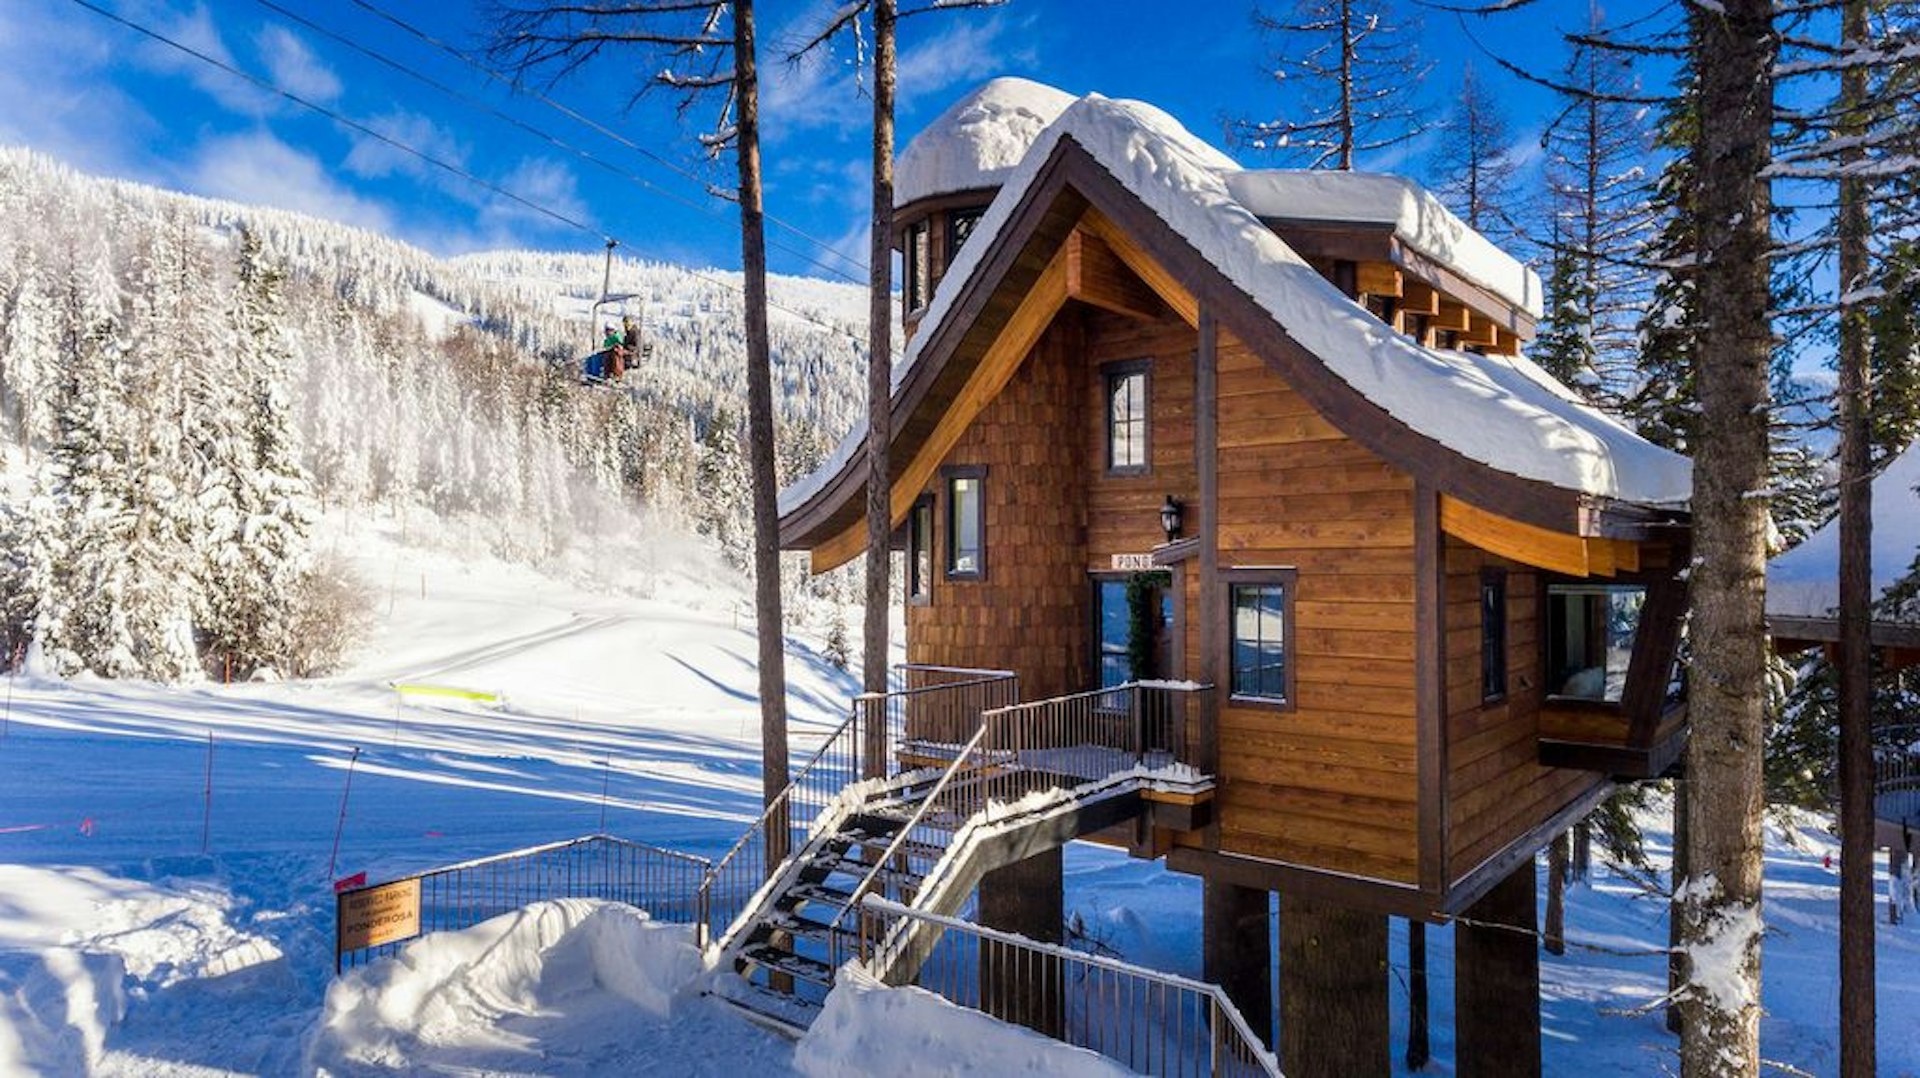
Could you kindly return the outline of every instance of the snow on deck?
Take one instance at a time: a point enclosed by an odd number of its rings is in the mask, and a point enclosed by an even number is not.
[[[1872,590],[1876,599],[1895,582],[1912,570],[1920,553],[1920,485],[1920,442],[1915,443],[1886,465],[1872,484]],[[1767,575],[1767,612],[1770,616],[1820,618],[1833,617],[1838,605],[1839,527],[1837,517],[1770,562]]]

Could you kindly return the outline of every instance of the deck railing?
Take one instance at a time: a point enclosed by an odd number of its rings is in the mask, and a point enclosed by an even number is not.
[[[1281,1076],[1277,1062],[1220,987],[1027,939],[956,919],[927,914],[873,896],[861,905],[859,923],[860,957],[867,958],[905,922],[915,922],[939,933],[939,941],[913,983],[957,1004],[1025,1025],[1067,1043],[1094,1051],[1142,1074],[1176,1076]]]
[[[1920,725],[1875,726],[1873,733],[1875,812],[1877,818],[1893,822],[1920,825]]]
[[[943,727],[964,717],[976,726],[983,711],[1013,703],[1018,697],[1017,676],[1007,671],[909,665],[900,668],[906,688],[882,694],[864,694],[854,699],[849,716],[796,771],[788,786],[709,871],[701,889],[707,915],[703,944],[719,939],[743,912],[777,865],[805,842],[816,820],[848,784],[863,778],[890,777],[926,764],[906,750],[909,726],[916,722]]]
[[[702,925],[707,920],[702,886],[711,864],[705,859],[600,833],[449,865],[371,885],[343,889],[336,894],[336,972],[394,952],[407,941],[427,933],[463,929],[536,901],[560,898],[591,898],[620,902],[643,909],[657,920]],[[378,921],[371,933],[359,930],[370,920]]]
[[[868,894],[908,902],[914,897],[901,889],[929,876],[961,827],[993,803],[1013,803],[1030,795],[1085,786],[1131,770],[1157,771],[1183,765],[1197,770],[1198,758],[1208,740],[1203,731],[1212,687],[1188,683],[1138,682],[994,709],[982,715],[971,737],[964,744],[908,739],[902,752],[931,760],[945,758],[946,769],[884,853],[864,877],[831,927],[851,932],[853,912]],[[842,931],[829,932],[835,965],[841,960]]]

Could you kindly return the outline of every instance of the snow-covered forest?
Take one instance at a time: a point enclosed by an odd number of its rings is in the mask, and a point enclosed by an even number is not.
[[[32,656],[53,671],[168,680],[321,671],[351,635],[357,584],[313,547],[316,513],[418,512],[423,540],[533,562],[630,556],[640,536],[672,531],[709,536],[725,561],[744,567],[751,546],[741,434],[744,396],[737,276],[618,260],[604,318],[641,320],[651,351],[618,387],[582,385],[579,361],[599,339],[588,319],[604,270],[599,256],[507,253],[444,261],[388,238],[316,219],[86,177],[31,151],[0,151],[0,439],[9,447],[0,589],[8,662]],[[776,282],[772,341],[782,404],[782,476],[804,474],[853,422],[863,361],[864,293],[842,286],[785,278]],[[794,597],[808,586],[795,566]]]

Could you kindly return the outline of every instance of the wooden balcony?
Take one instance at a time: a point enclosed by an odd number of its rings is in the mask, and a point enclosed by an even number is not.
[[[1541,707],[1539,726],[1539,761],[1543,765],[1603,772],[1619,779],[1658,778],[1677,762],[1686,744],[1688,729],[1686,703],[1671,704],[1660,715],[1657,722],[1634,720],[1620,703],[1549,697]]]

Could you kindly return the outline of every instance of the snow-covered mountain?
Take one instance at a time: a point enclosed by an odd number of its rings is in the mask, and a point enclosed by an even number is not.
[[[492,553],[529,561],[620,556],[639,533],[696,532],[736,564],[747,560],[746,479],[738,432],[744,415],[744,335],[737,274],[616,259],[610,292],[629,297],[600,312],[610,322],[626,313],[641,322],[651,350],[618,387],[582,385],[579,364],[599,335],[591,317],[605,267],[599,254],[496,253],[445,259],[379,234],[289,212],[212,201],[127,182],[87,177],[37,152],[0,149],[0,445],[5,447],[0,518],[19,557],[0,559],[0,634],[11,651],[62,587],[99,593],[72,565],[75,550],[123,550],[118,561],[166,568],[113,585],[158,606],[132,617],[113,603],[97,612],[101,625],[146,624],[177,653],[210,634],[202,599],[185,580],[235,551],[206,549],[218,449],[245,456],[244,441],[286,439],[305,483],[280,484],[276,512],[304,496],[326,511],[430,509],[437,530],[481,538]],[[813,280],[775,277],[771,326],[783,478],[807,472],[852,424],[864,396],[864,289]],[[239,430],[245,413],[285,431],[215,444],[207,430]],[[230,537],[259,528],[269,509],[225,513]],[[153,664],[136,656],[114,669],[171,677],[179,662]],[[120,478],[90,474],[118,461]]]

